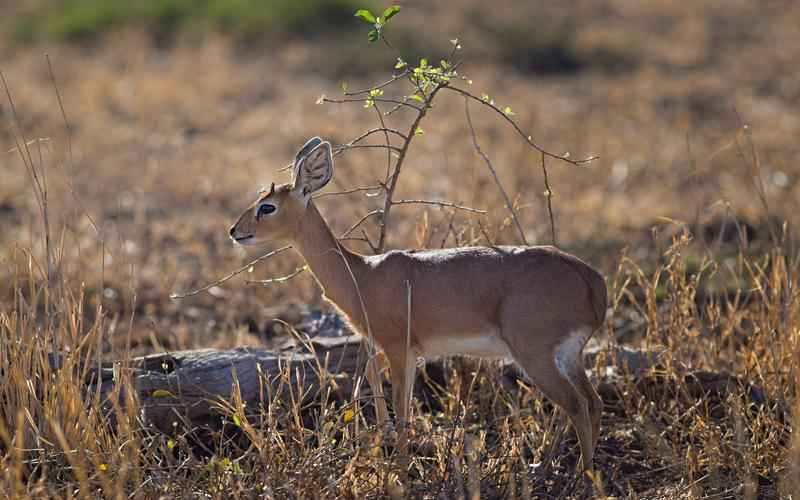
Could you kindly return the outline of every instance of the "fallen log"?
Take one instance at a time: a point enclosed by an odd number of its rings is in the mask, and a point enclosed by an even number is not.
[[[237,389],[248,408],[257,408],[260,402],[268,403],[274,397],[289,397],[289,390],[301,395],[303,400],[312,400],[325,380],[334,380],[335,398],[345,400],[351,398],[354,380],[366,361],[366,352],[360,335],[340,337],[320,337],[297,342],[278,350],[239,348],[225,350],[203,349],[155,354],[132,359],[127,371],[144,421],[163,431],[170,431],[175,422],[190,423],[194,426],[218,422],[221,414],[220,403],[231,400]],[[115,391],[121,368],[121,361],[92,371],[88,390],[88,394],[99,394],[106,407],[112,409],[114,399],[123,402],[125,398]]]

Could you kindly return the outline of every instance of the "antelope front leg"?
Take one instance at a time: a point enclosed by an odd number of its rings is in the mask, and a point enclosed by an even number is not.
[[[372,391],[375,404],[375,408],[378,425],[382,429],[387,429],[389,421],[388,411],[384,394],[380,373],[378,366],[378,355],[373,355],[369,357],[366,366],[366,376],[369,384]]]
[[[398,449],[402,456],[407,456],[408,448],[408,440],[407,429],[410,413],[410,406],[416,370],[416,355],[403,349],[403,351],[386,353],[390,363],[391,373],[393,402],[395,413],[396,424],[398,428]]]

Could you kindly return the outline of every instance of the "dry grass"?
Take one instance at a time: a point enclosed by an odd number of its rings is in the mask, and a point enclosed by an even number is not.
[[[168,300],[168,293],[207,283],[246,261],[227,241],[226,227],[261,185],[284,175],[276,172],[308,135],[318,134],[343,144],[374,123],[373,110],[313,104],[338,86],[307,69],[318,58],[314,45],[292,40],[269,54],[244,53],[219,36],[158,50],[141,32],[122,30],[93,47],[48,46],[72,128],[72,156],[68,156],[61,116],[40,46],[24,48],[0,43],[0,60],[17,105],[25,137],[50,137],[32,145],[34,165],[46,174],[52,247],[51,278],[43,245],[41,214],[16,151],[4,155],[0,186],[0,496],[105,496],[430,497],[467,498],[479,489],[482,497],[588,497],[590,489],[573,479],[578,446],[563,420],[537,392],[508,381],[497,366],[455,360],[435,404],[418,402],[412,427],[416,450],[404,492],[396,485],[397,459],[379,452],[369,418],[322,399],[310,408],[265,402],[264,408],[242,410],[233,399],[226,425],[208,430],[177,428],[169,437],[142,425],[120,364],[120,406],[112,427],[95,394],[85,393],[83,375],[100,361],[171,349],[271,344],[282,332],[272,318],[297,322],[301,304],[320,305],[319,295],[306,272],[284,285],[259,287],[236,281],[180,303]],[[596,494],[632,498],[774,498],[800,495],[800,443],[791,429],[798,424],[800,257],[793,234],[800,197],[797,141],[800,125],[790,105],[800,94],[785,67],[800,51],[793,34],[800,10],[793,4],[754,9],[748,2],[701,3],[693,13],[667,2],[619,2],[609,9],[588,5],[574,13],[555,8],[547,15],[587,22],[575,42],[579,50],[601,43],[635,49],[636,66],[619,73],[587,71],[541,79],[482,58],[466,67],[475,88],[514,108],[519,123],[552,151],[601,157],[590,169],[550,165],[559,244],[600,266],[607,273],[614,309],[592,371],[606,405],[597,460]],[[517,241],[516,231],[482,159],[473,151],[460,98],[441,99],[411,149],[396,197],[442,199],[490,210],[486,219],[447,209],[397,206],[388,247],[430,246]],[[538,160],[500,121],[475,108],[472,115],[481,143],[511,194],[530,242],[550,239]],[[383,153],[354,150],[339,158],[332,191],[366,185],[383,175]],[[358,193],[321,199],[322,210],[340,232],[379,203]],[[608,372],[605,360],[618,344],[661,351],[658,364],[643,373]],[[463,16],[437,9],[423,21],[410,6],[399,19],[468,31],[479,2],[466,2]],[[299,264],[288,256],[256,267],[250,279],[285,275]],[[3,153],[13,148],[14,122],[4,102],[0,138]],[[53,353],[63,354],[56,370]]]

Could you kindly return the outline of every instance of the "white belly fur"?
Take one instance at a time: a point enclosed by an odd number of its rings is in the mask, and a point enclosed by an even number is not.
[[[514,359],[506,342],[497,335],[486,333],[481,334],[468,334],[444,336],[439,335],[426,338],[417,339],[420,345],[420,357],[432,357],[458,355],[466,355],[487,358],[499,358]]]

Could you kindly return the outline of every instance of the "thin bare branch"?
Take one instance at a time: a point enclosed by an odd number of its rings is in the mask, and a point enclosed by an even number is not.
[[[408,96],[408,95],[403,97],[402,102],[401,104],[396,104],[390,109],[386,112],[383,115],[388,117],[396,112],[401,109],[404,109],[404,104],[408,103],[411,99],[411,96]]]
[[[559,155],[549,152],[534,142],[531,136],[522,131],[515,121],[509,117],[510,116],[491,102],[476,96],[465,90],[451,86],[446,86],[447,89],[462,94],[466,98],[471,99],[493,110],[497,113],[514,128],[523,139],[533,148],[546,156],[577,166],[583,166],[599,158],[596,156],[592,156],[582,159],[577,160],[569,158],[567,154]]]
[[[241,273],[247,270],[252,266],[259,263],[264,260],[284,252],[293,247],[288,245],[267,253],[251,261],[245,265],[230,273],[222,278],[197,289],[187,292],[170,294],[170,299],[182,299],[188,297],[197,295],[214,287],[224,283]]]
[[[393,200],[393,196],[406,155],[420,123],[430,108],[430,104],[435,96],[445,84],[437,84],[426,99],[424,105],[420,110],[408,130],[407,137],[403,144],[391,175],[386,181],[386,192],[380,225],[380,231],[376,254],[384,251],[386,240],[386,234]]]
[[[381,89],[386,87],[392,84],[405,78],[409,73],[407,69],[401,73],[397,75],[395,75],[390,79],[380,84],[361,90],[347,92],[343,92],[345,96],[353,96],[370,93],[371,91]]]
[[[18,152],[25,166],[34,189],[34,193],[38,204],[41,210],[42,205],[41,194],[42,188],[40,180],[31,155],[28,141],[26,141],[13,98],[6,80],[4,73],[0,70],[0,79],[3,85],[11,111],[13,122],[17,129],[18,134],[12,134]]]
[[[342,145],[334,147],[335,152],[334,156],[338,156],[338,154],[347,150],[352,149],[362,148],[367,149],[371,148],[378,149],[386,149],[391,152],[395,152],[399,153],[402,149],[395,146],[380,144],[356,144],[354,145]]]
[[[370,186],[365,186],[357,187],[343,191],[323,193],[313,196],[314,199],[317,199],[330,196],[335,196],[352,194],[354,193],[368,191],[379,191],[385,188],[381,185],[374,185]]]
[[[384,139],[387,146],[392,145],[387,132],[385,132],[386,128],[385,121],[380,108],[377,103],[373,106],[375,111],[382,128],[384,129]],[[392,160],[391,151],[387,149],[386,168],[386,174],[385,176],[387,179],[391,168]],[[408,136],[404,134],[401,134],[404,141],[407,140]]]
[[[546,157],[544,153],[541,153],[541,167],[543,174],[545,188],[545,192],[544,194],[546,198],[547,208],[550,222],[552,246],[557,246],[556,230],[554,219],[554,214],[552,206],[552,202],[553,192],[550,186],[548,178],[548,172],[546,166]]]
[[[101,233],[98,226],[78,196],[74,187],[74,163],[72,141],[72,130],[66,112],[49,55],[45,54],[52,83],[56,96],[64,125],[67,144],[68,161],[70,170],[65,176],[67,185],[74,201],[87,219],[97,234]]]
[[[399,137],[404,140],[406,140],[407,136],[401,132],[395,129],[384,127],[381,127],[372,129],[360,135],[349,142],[335,147],[333,149],[333,157],[336,157],[343,153],[347,150],[356,147],[385,147],[383,146],[359,146],[358,143],[373,134],[383,132],[387,134],[391,133]],[[279,172],[289,170],[293,167],[293,163],[289,163],[277,170]]]
[[[734,111],[740,126],[740,131],[734,136],[734,142],[738,154],[744,165],[751,169],[751,181],[761,204],[768,222],[768,228],[771,238],[776,246],[779,246],[779,241],[774,225],[770,220],[771,211],[769,205],[765,187],[763,181],[761,162],[753,140],[751,130],[743,120],[734,106]],[[745,137],[749,151],[749,159],[742,146],[739,139],[741,134]]]
[[[59,88],[56,79],[53,67],[48,53],[44,55],[47,62],[52,84],[56,94],[58,104],[64,124],[66,134],[68,155],[71,170],[74,170],[73,150],[72,146],[71,129],[67,116]]]
[[[465,113],[467,122],[469,127],[474,148],[478,154],[482,157],[493,177],[497,186],[505,201],[506,206],[518,231],[520,238],[525,245],[529,245],[512,203],[505,189],[502,184],[496,171],[487,154],[483,152],[478,143],[476,133],[471,118],[469,107],[469,100],[465,98]]]
[[[481,214],[485,214],[488,212],[482,209],[478,209],[444,201],[417,199],[404,199],[400,200],[392,201],[392,205],[409,204],[419,204],[436,205],[442,207],[452,208],[469,212]]]
[[[365,132],[359,136],[355,138],[348,143],[350,145],[355,144],[366,138],[371,135],[377,133],[390,133],[395,135],[399,137],[404,140],[408,137],[403,133],[398,130],[391,128],[389,128],[384,125],[381,127],[371,129]]]
[[[419,111],[422,109],[415,105],[409,103],[404,100],[400,100],[387,98],[374,97],[370,97],[347,99],[333,99],[326,97],[322,98],[322,102],[339,104],[344,103],[364,103],[370,101],[395,104],[401,106],[405,106]]]
[[[297,276],[303,272],[308,270],[308,265],[296,268],[292,273],[281,277],[273,278],[262,280],[245,280],[245,283],[250,284],[258,284],[266,286],[272,284],[279,284],[284,283],[288,281]]]
[[[383,212],[380,208],[375,210],[371,211],[366,214],[362,217],[347,230],[343,234],[339,236],[340,239],[348,237],[349,235],[370,217],[381,214]]]
[[[26,142],[26,146],[29,146],[34,144],[38,142],[48,142],[52,140],[48,137],[40,137],[35,139],[29,140]],[[19,151],[19,147],[15,146],[5,151],[6,154],[9,154],[14,153]]]
[[[44,240],[46,256],[48,288],[53,278],[52,270],[52,254],[50,242],[50,230],[48,208],[48,198],[46,176],[40,141],[36,141],[39,160],[38,168],[32,157],[28,143],[25,139],[24,133],[11,92],[6,80],[4,73],[0,70],[0,79],[6,94],[14,124],[18,132],[12,134],[16,147],[28,174],[42,219],[44,234]]]
[[[378,253],[377,251],[377,247],[372,241],[369,237],[365,229],[361,228],[360,230],[363,238],[365,242],[366,242],[373,252],[374,253]]]

